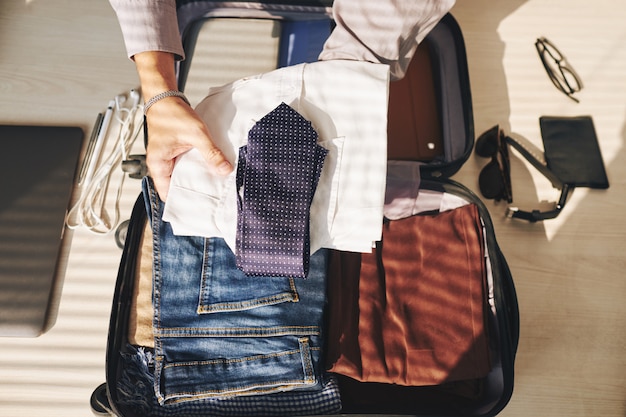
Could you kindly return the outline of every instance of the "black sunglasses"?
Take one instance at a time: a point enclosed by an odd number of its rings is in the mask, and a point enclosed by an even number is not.
[[[567,201],[569,193],[573,190],[574,186],[562,182],[548,167],[546,163],[538,158],[535,153],[513,137],[504,134],[497,124],[479,136],[476,142],[475,151],[480,156],[493,158],[479,174],[479,188],[484,197],[498,201],[503,199],[510,203],[512,202],[512,193],[510,175],[510,163],[508,145],[513,147],[557,188],[561,188],[561,195],[553,210],[543,211],[536,210],[526,211],[513,207],[507,207],[507,217],[522,219],[531,222],[549,219],[557,217]]]
[[[507,144],[502,130],[496,125],[479,136],[476,142],[475,150],[478,155],[482,157],[491,157],[491,161],[482,169],[479,175],[479,189],[484,197],[490,199],[495,199],[495,201],[505,200],[510,204],[512,201],[512,191],[510,175],[510,162]]]
[[[535,46],[544,67],[548,74],[550,79],[557,89],[561,91],[576,102],[580,102],[573,94],[580,91],[583,86],[581,80],[561,52],[545,37],[536,39]]]

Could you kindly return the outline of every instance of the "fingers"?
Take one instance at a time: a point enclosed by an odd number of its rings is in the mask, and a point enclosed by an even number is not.
[[[189,112],[188,116],[188,120],[186,124],[188,133],[187,144],[197,149],[206,161],[211,172],[217,175],[228,175],[233,169],[231,164],[220,149],[216,146],[211,137],[208,129],[205,123],[197,114],[194,110],[188,107],[186,110]]]
[[[171,176],[174,164],[174,159],[167,160],[156,157],[153,153],[147,151],[146,162],[155,188],[161,200],[166,201],[170,185]]]
[[[215,146],[211,140],[203,142],[205,149],[199,149],[204,158],[207,162],[210,170],[214,173],[218,175],[226,176],[232,172],[233,168],[232,164],[227,160],[225,156],[220,149]]]
[[[171,100],[163,99],[151,108],[151,112],[147,117],[149,135],[146,156],[146,162],[157,192],[164,202],[167,197],[175,161],[178,156],[192,148],[196,148],[206,161],[210,171],[216,175],[226,176],[233,171],[233,167],[220,149],[213,143],[206,125],[190,107],[179,100]]]
[[[176,156],[170,154],[166,151],[172,158],[163,158],[158,155],[158,151],[148,152],[146,161],[156,190],[162,201],[166,201],[169,190],[171,177],[173,170]],[[226,159],[224,155],[212,142],[208,142],[205,150],[202,154],[208,164],[211,171],[217,175],[225,176],[231,173],[233,169],[232,164]]]
[[[169,189],[171,176],[160,177],[156,176],[152,176],[153,183],[159,197],[163,201],[167,201],[167,196]]]

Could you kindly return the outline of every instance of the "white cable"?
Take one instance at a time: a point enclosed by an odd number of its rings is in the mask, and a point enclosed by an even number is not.
[[[66,225],[71,229],[82,227],[95,234],[105,235],[116,229],[119,222],[120,214],[119,204],[125,175],[121,174],[115,198],[113,219],[107,213],[107,197],[112,176],[116,168],[120,165],[122,161],[128,159],[128,155],[135,141],[142,129],[142,123],[135,127],[135,120],[138,112],[142,107],[139,103],[138,94],[135,90],[131,90],[131,96],[132,100],[131,107],[122,107],[123,100],[119,96],[114,100],[115,116],[120,128],[115,136],[115,143],[111,152],[95,170],[94,174],[89,180],[82,183],[80,196],[78,200],[68,213],[66,217]],[[89,161],[95,166],[98,161]],[[97,158],[100,156],[95,154],[91,158]]]

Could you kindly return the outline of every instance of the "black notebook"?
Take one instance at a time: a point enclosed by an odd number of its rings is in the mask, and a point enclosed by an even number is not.
[[[76,127],[10,126],[0,126],[0,336],[20,336],[35,337],[46,331],[56,314],[54,310],[64,273],[63,238],[65,215],[70,202],[83,140],[83,131]]]

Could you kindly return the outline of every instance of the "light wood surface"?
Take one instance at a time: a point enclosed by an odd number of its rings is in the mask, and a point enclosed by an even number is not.
[[[559,218],[534,225],[504,218],[505,206],[487,201],[499,241],[512,270],[518,292],[521,314],[521,338],[516,364],[515,392],[502,416],[604,416],[626,416],[626,262],[624,251],[626,244],[626,151],[626,5],[613,0],[490,0],[459,0],[453,11],[463,31],[468,55],[476,135],[498,123],[508,132],[541,146],[538,118],[543,115],[592,115],[611,184],[607,191],[577,189]],[[133,64],[127,60],[115,15],[106,0],[4,0],[0,5],[0,123],[55,124],[78,125],[89,135],[95,117],[113,97],[138,86]],[[92,390],[104,380],[104,355],[113,287],[121,252],[111,236],[95,236],[83,230],[75,231],[56,323],[50,331],[36,339],[0,338],[0,415],[9,417],[31,415],[62,416],[90,416],[89,400]],[[559,47],[585,83],[577,104],[558,92],[549,80],[535,52],[534,40],[545,35]],[[529,210],[559,197],[557,191],[513,151],[512,164],[514,204]],[[477,191],[477,174],[487,161],[472,155],[455,179]],[[131,179],[126,182],[121,203],[127,218],[140,184]]]

